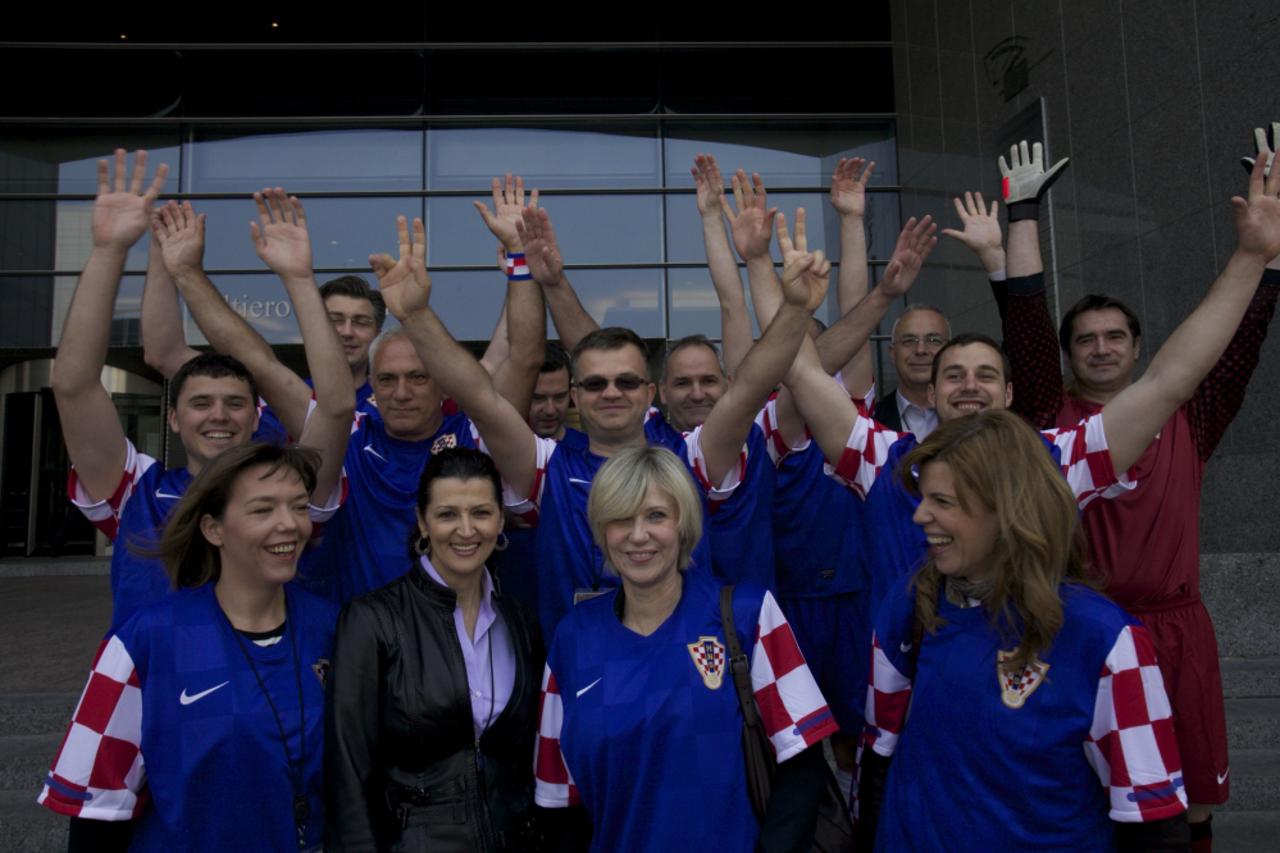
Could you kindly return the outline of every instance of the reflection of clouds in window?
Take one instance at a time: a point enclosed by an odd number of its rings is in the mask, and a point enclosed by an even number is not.
[[[826,122],[821,125],[772,123],[768,126],[705,125],[674,125],[667,128],[666,153],[667,186],[692,187],[693,181],[690,171],[696,154],[709,153],[715,157],[726,180],[738,168],[760,173],[766,185],[798,187],[829,185],[831,171],[841,158],[858,156],[878,162],[871,185],[893,183],[896,179],[896,154],[891,126],[884,124],[854,124],[842,125]]]
[[[430,189],[467,189],[488,187],[493,176],[511,172],[525,177],[526,187],[571,188],[602,187],[615,188],[660,187],[660,156],[656,131],[652,128],[620,128],[607,132],[595,132],[577,129],[505,128],[441,128],[430,130],[428,140],[428,185]]]
[[[213,132],[198,132],[195,143],[188,146],[184,189],[193,192],[252,192],[267,186],[281,186],[292,192],[398,190],[414,190],[422,188],[422,157],[423,133],[419,130],[362,129],[311,131],[284,133],[249,133],[235,137]]]

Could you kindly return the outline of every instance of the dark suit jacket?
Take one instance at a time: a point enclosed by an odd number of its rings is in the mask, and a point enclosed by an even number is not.
[[[895,389],[879,399],[873,413],[873,417],[884,426],[899,432],[904,431],[898,408],[898,395]]]

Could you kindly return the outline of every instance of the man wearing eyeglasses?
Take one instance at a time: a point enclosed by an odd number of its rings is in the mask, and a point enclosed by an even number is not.
[[[874,411],[874,417],[882,424],[898,432],[909,431],[921,442],[938,426],[938,416],[929,399],[929,386],[934,356],[950,338],[950,325],[938,309],[922,303],[916,303],[908,306],[894,323],[890,353],[898,378],[898,387],[880,399]]]

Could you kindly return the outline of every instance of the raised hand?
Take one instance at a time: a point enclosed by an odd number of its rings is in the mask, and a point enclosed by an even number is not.
[[[523,178],[506,172],[504,181],[495,176],[492,180],[492,190],[493,210],[478,200],[473,203],[488,228],[501,243],[508,255],[524,251],[519,227],[526,204]],[[539,192],[536,188],[531,191],[528,204],[529,209],[537,209]]]
[[[773,221],[778,212],[776,208],[768,208],[766,191],[760,176],[753,173],[749,181],[744,170],[739,169],[732,178],[733,206],[723,195],[721,202],[724,212],[730,223],[735,247],[745,262],[768,255],[772,232]]]
[[[379,288],[389,311],[399,320],[403,321],[413,312],[429,305],[431,282],[425,266],[426,252],[425,226],[421,218],[414,217],[411,236],[405,216],[397,216],[397,231],[399,246],[399,256],[398,260],[385,253],[369,256],[370,265],[379,280]]]
[[[152,223],[153,236],[160,244],[162,261],[167,272],[176,279],[184,273],[202,270],[203,254],[205,243],[205,214],[196,215],[189,201],[180,204],[170,200],[157,211]]]
[[[92,213],[91,228],[94,247],[127,251],[151,225],[153,205],[163,187],[168,169],[167,164],[161,164],[157,169],[153,180],[144,193],[142,189],[146,174],[147,152],[142,150],[135,151],[135,160],[131,178],[126,189],[127,154],[123,148],[114,152],[114,181],[106,158],[99,160],[97,169],[98,189]]]
[[[795,237],[794,244],[788,229],[785,217],[780,211],[776,217],[777,234],[784,265],[781,282],[784,299],[792,306],[801,308],[811,314],[822,304],[826,296],[831,265],[820,249],[810,253],[807,249],[806,220],[804,207],[796,210]]]
[[[892,256],[880,284],[887,294],[896,297],[904,295],[908,292],[929,254],[937,244],[937,226],[927,214],[923,219],[918,221],[913,217],[908,220],[901,231]]]
[[[941,233],[959,241],[975,253],[988,270],[995,271],[1004,267],[1004,251],[998,213],[999,202],[993,200],[988,207],[981,193],[966,192],[963,199],[957,197],[953,198],[954,206],[963,226],[963,230],[943,229]]]
[[[258,221],[250,223],[251,238],[256,252],[272,271],[283,278],[312,276],[312,251],[304,211],[297,197],[289,197],[281,187],[272,188],[252,194],[260,215]]]
[[[1266,128],[1255,128],[1254,133],[1257,152],[1270,151],[1265,160],[1265,176],[1270,174],[1274,160],[1274,154],[1277,144],[1280,139],[1280,120],[1271,123],[1270,134],[1270,141],[1268,141]],[[1241,158],[1241,162],[1246,171],[1251,173],[1256,159],[1252,156],[1245,156]]]
[[[708,154],[698,154],[695,158],[695,164],[691,171],[695,182],[697,207],[702,216],[721,215],[724,196],[724,182],[715,158]]]
[[[830,195],[832,206],[842,215],[862,217],[865,213],[865,189],[876,164],[859,157],[840,160],[832,176]]]
[[[520,233],[524,244],[524,250],[531,277],[544,287],[553,287],[559,284],[563,278],[564,263],[549,215],[545,209],[530,206],[522,209],[522,219],[516,226]]]
[[[1064,158],[1056,163],[1046,172],[1044,167],[1042,143],[1036,141],[1029,151],[1027,140],[1010,147],[1011,166],[1002,155],[997,159],[1002,179],[1002,194],[1006,205],[1027,201],[1035,201],[1046,192],[1068,164],[1070,158]]]
[[[1238,235],[1238,246],[1237,251],[1255,255],[1265,263],[1280,255],[1280,169],[1270,169],[1268,176],[1266,165],[1275,155],[1264,145],[1259,151],[1250,175],[1248,195],[1247,199],[1236,196],[1231,199],[1234,210]]]

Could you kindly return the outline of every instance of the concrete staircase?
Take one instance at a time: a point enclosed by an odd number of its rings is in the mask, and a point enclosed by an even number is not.
[[[66,849],[66,820],[34,805],[34,800],[75,705],[93,653],[109,622],[110,598],[104,562],[29,561],[0,561],[0,681],[0,853],[31,853]],[[1202,562],[1204,598],[1216,624],[1222,663],[1231,755],[1231,800],[1214,818],[1216,849],[1228,853],[1269,852],[1280,848],[1280,668],[1280,554],[1205,555]]]

